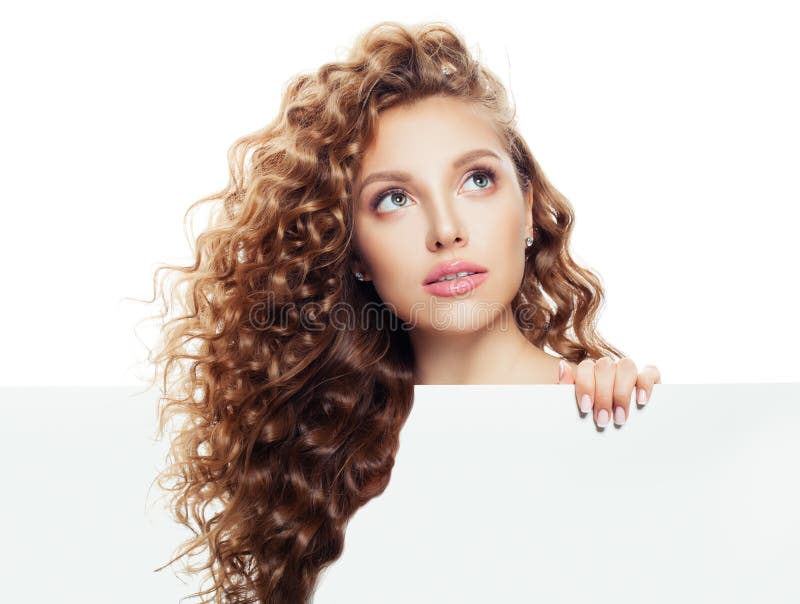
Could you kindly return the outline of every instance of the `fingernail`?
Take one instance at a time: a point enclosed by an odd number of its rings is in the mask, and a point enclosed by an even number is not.
[[[604,427],[608,424],[609,418],[609,413],[605,408],[599,411],[597,418],[597,425],[600,427]]]
[[[638,392],[638,396],[637,400],[639,404],[645,404],[647,401],[647,395],[645,390],[641,388],[640,388]]]
[[[563,379],[564,371],[564,367],[565,365],[563,360],[562,359],[559,363],[559,376],[558,378],[559,382]]]
[[[623,407],[617,407],[614,412],[614,422],[618,425],[622,425],[625,423],[626,419],[625,415],[625,411]]]
[[[581,399],[579,405],[582,412],[586,413],[590,411],[592,406],[592,402],[590,397],[588,394],[584,394]]]

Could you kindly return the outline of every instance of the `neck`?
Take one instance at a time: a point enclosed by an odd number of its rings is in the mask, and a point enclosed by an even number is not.
[[[558,357],[551,356],[528,341],[515,322],[509,308],[505,307],[492,324],[476,330],[438,329],[431,327],[412,329],[409,334],[415,360],[414,372],[415,384],[518,384],[557,383]]]

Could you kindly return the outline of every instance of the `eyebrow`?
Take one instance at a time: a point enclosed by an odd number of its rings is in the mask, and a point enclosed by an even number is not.
[[[409,173],[400,171],[382,171],[373,173],[366,177],[359,186],[359,190],[362,191],[371,183],[379,181],[391,181],[408,182],[413,178]],[[453,169],[457,169],[463,165],[468,163],[480,157],[491,156],[501,161],[501,157],[495,152],[489,149],[476,149],[467,152],[455,159],[452,165]]]

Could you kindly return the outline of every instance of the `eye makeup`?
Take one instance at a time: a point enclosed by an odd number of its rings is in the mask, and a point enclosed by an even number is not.
[[[489,177],[493,183],[497,183],[497,171],[487,165],[477,165],[468,172],[468,179],[480,174],[484,175]],[[405,189],[393,187],[381,190],[381,191],[372,197],[369,206],[370,210],[375,211],[380,201],[390,194],[401,193],[406,194]],[[406,206],[398,206],[402,208]],[[379,213],[386,213],[384,212],[376,212]]]

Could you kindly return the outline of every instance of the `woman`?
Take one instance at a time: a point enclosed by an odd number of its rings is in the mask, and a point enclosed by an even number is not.
[[[212,595],[215,602],[300,603],[311,597],[320,571],[341,556],[347,522],[359,508],[386,489],[416,383],[575,383],[579,402],[586,394],[600,424],[607,422],[613,405],[625,415],[634,384],[649,394],[660,376],[653,366],[637,375],[635,365],[597,335],[592,320],[604,297],[597,277],[573,263],[567,251],[573,216],[569,203],[547,181],[518,133],[500,80],[471,57],[461,37],[440,23],[409,27],[384,21],[361,35],[347,59],[295,77],[287,87],[278,118],[266,127],[237,141],[230,156],[231,181],[225,190],[194,203],[217,202],[207,229],[198,236],[195,265],[167,267],[179,275],[169,295],[184,311],[164,324],[162,344],[152,362],[163,367],[164,398],[160,419],[161,434],[172,416],[185,418],[171,441],[171,465],[157,479],[172,495],[174,517],[197,533],[174,559],[207,546],[210,558],[191,572],[209,570],[214,585],[196,595]],[[209,518],[205,507],[222,504]]]

